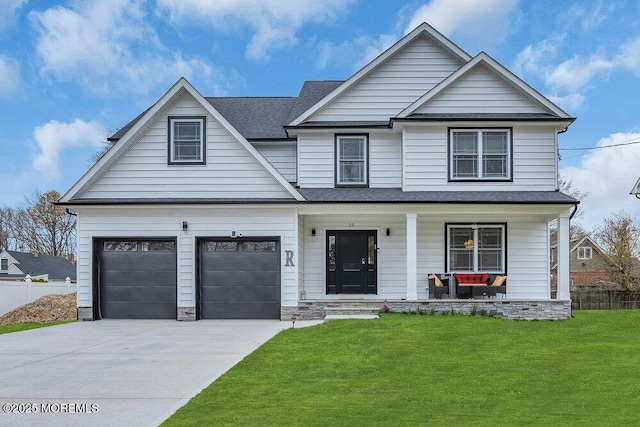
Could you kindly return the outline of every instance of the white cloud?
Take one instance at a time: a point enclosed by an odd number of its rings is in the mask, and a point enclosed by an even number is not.
[[[611,73],[618,71],[628,71],[640,76],[640,35],[627,40],[613,53],[608,53],[601,49],[590,55],[580,56],[576,55],[559,63],[555,62],[566,38],[564,34],[554,36],[533,45],[529,45],[521,51],[514,62],[514,69],[517,73],[521,73],[536,77],[541,77],[551,94],[547,95],[550,99],[563,100],[567,102],[566,106],[582,108],[585,98],[584,93],[599,79],[607,79]]]
[[[253,36],[245,52],[248,58],[256,60],[267,60],[271,52],[280,48],[297,44],[296,32],[306,23],[331,23],[336,21],[355,0],[298,0],[294,3],[280,0],[158,0],[158,6],[160,13],[167,14],[171,21],[185,25],[190,25],[196,20],[219,29],[232,31],[248,25],[253,31]]]
[[[10,26],[14,23],[17,12],[28,0],[2,0],[0,3],[0,30],[4,30]]]
[[[63,151],[75,147],[88,146],[97,148],[105,140],[107,133],[106,129],[98,123],[94,122],[86,122],[76,118],[73,122],[66,123],[53,120],[40,127],[36,127],[33,132],[33,137],[37,145],[39,151],[33,160],[32,165],[33,169],[49,177],[56,177],[59,175],[60,155]]]
[[[571,26],[580,25],[582,31],[592,31],[598,27],[610,17],[617,7],[616,2],[612,2],[608,0],[599,0],[595,2],[576,2],[567,7],[559,17],[560,23],[565,26]]]
[[[570,180],[575,188],[589,194],[579,207],[584,214],[581,224],[588,230],[601,223],[604,218],[623,210],[640,220],[640,201],[629,194],[633,186],[640,176],[640,144],[634,144],[625,146],[596,150],[586,155],[579,166],[561,169],[561,174]],[[599,141],[597,147],[606,146],[634,141],[640,141],[640,133],[615,133]]]
[[[382,34],[377,38],[373,38],[366,36],[361,36],[349,41],[346,41],[337,45],[327,42],[321,44],[321,50],[317,62],[318,68],[323,69],[330,63],[340,63],[349,64],[353,66],[354,71],[358,70],[375,58],[397,41],[397,36],[393,34]],[[358,58],[354,63],[354,58]]]
[[[42,64],[42,72],[61,81],[77,82],[88,92],[107,96],[113,89],[143,94],[158,86],[175,81],[182,75],[188,78],[192,75],[209,77],[212,69],[203,61],[197,58],[184,59],[181,55],[169,53],[160,42],[156,33],[145,21],[147,17],[142,3],[131,0],[91,1],[75,2],[71,8],[59,6],[48,9],[43,12],[31,12],[30,16],[37,32],[36,48],[38,57]]]
[[[0,55],[0,96],[4,96],[6,97],[16,92],[19,88],[21,83],[20,74],[20,67],[18,62],[4,55]]]
[[[434,0],[420,7],[414,14],[405,31],[408,33],[423,22],[426,22],[448,37],[455,34],[455,38],[483,48],[503,40],[507,35],[510,28],[510,20],[517,5],[517,0]]]
[[[546,96],[555,104],[559,106],[566,111],[573,111],[580,110],[584,107],[585,103],[585,96],[581,94],[577,93],[574,93],[563,96],[551,95]]]

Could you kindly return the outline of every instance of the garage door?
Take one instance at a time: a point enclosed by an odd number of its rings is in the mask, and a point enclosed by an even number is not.
[[[99,250],[98,271],[99,318],[154,319],[176,319],[176,252],[174,240],[124,239],[106,239],[96,242]]]
[[[280,252],[278,239],[258,239],[244,238],[235,240],[227,239],[214,239],[200,241],[200,292],[199,299],[200,317],[204,319],[222,319],[226,318],[245,319],[280,319]]]

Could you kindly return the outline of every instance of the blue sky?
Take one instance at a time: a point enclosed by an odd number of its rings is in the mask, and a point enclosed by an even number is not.
[[[0,180],[3,184],[0,206],[17,206],[36,191],[57,190],[63,194],[91,165],[91,158],[103,140],[157,100],[181,76],[185,76],[204,96],[295,96],[305,80],[345,79],[421,22],[425,20],[473,56],[483,50],[578,119],[560,139],[562,173],[580,190],[589,194],[581,206],[583,227],[589,229],[611,213],[623,210],[640,220],[640,201],[628,194],[640,174],[640,143],[589,151],[573,149],[640,141],[640,1],[473,0],[390,1],[384,0],[161,0],[149,1],[115,0],[57,1],[1,0],[0,11]]]

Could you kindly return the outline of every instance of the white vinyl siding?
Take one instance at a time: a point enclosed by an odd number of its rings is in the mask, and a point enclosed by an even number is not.
[[[418,212],[417,223],[417,279],[418,299],[427,299],[427,275],[433,273],[446,273],[446,222],[464,223],[469,221],[471,215],[477,222],[506,224],[504,251],[505,272],[508,276],[507,297],[512,298],[549,298],[549,271],[547,225],[544,216],[503,214],[476,214],[474,209],[461,207],[449,212],[444,210],[430,214]],[[406,298],[406,217],[405,213],[372,215],[349,214],[324,216],[304,215],[304,257],[302,261],[305,293],[307,299],[334,299],[340,296],[325,294],[326,243],[325,230],[378,230],[378,295],[363,295],[364,299],[395,299]],[[316,228],[316,236],[311,235],[311,228]],[[386,236],[385,229],[390,228],[390,236]]]
[[[282,305],[295,305],[298,297],[296,283],[298,279],[298,272],[295,267],[285,267],[285,251],[290,250],[296,253],[298,245],[296,215],[294,209],[277,208],[269,209],[238,208],[194,207],[182,206],[173,208],[112,207],[79,208],[78,237],[78,295],[79,306],[92,306],[92,237],[119,237],[159,237],[176,239],[178,258],[177,273],[178,307],[195,307],[196,273],[196,237],[229,237],[234,230],[246,237],[281,237],[281,257]],[[188,222],[188,231],[182,231],[182,221]]]
[[[335,182],[334,133],[330,132],[320,133],[305,133],[298,135],[298,160],[299,164],[298,177],[298,184],[303,188],[329,188],[334,186]],[[380,188],[400,187],[402,183],[402,151],[400,135],[389,132],[371,132],[368,139],[369,155],[369,186]]]
[[[335,162],[334,157],[334,133],[307,133],[298,135],[298,184],[303,188],[329,188],[334,186],[334,166]]]
[[[415,113],[461,114],[466,113],[539,113],[546,112],[529,98],[517,90],[511,85],[491,72],[486,67],[477,66],[445,89],[442,93],[436,95],[424,105],[416,110]]]
[[[555,175],[556,166],[555,129],[543,127],[514,127],[512,131],[513,145],[512,153],[513,171],[512,182],[461,182],[449,181],[448,176],[447,127],[407,127],[404,133],[405,178],[404,191],[554,191],[556,186]]]
[[[83,198],[291,198],[289,192],[218,122],[211,116],[207,116],[206,147],[207,165],[167,165],[167,136],[168,116],[206,116],[206,111],[191,95],[184,95],[162,116],[147,131],[83,196]]]
[[[369,134],[369,187],[374,188],[399,188],[402,184],[402,143],[400,134],[385,133],[380,132]]]
[[[417,39],[398,52],[366,77],[358,82],[326,107],[311,117],[309,121],[362,120],[387,120],[401,111],[460,67],[462,63],[455,60],[446,51],[431,40],[425,37]]]
[[[297,151],[295,142],[285,141],[287,142],[252,142],[252,144],[288,182],[296,182],[297,178]]]
[[[471,208],[460,208],[460,213],[447,215],[447,222],[454,222],[458,223],[464,220],[469,221],[469,213],[477,222],[497,222],[506,224],[505,266],[504,270],[508,276],[507,293],[508,298],[523,298],[546,299],[550,297],[549,274],[548,237],[547,224],[543,216],[538,217],[534,216],[511,215],[507,213],[488,215],[474,215]],[[444,273],[446,269],[445,260],[446,237],[444,220],[433,216],[418,214],[418,298],[426,298],[426,275],[433,273]]]
[[[406,298],[406,221],[404,215],[377,216],[373,215],[341,215],[321,216],[312,215],[304,217],[304,288],[307,299],[338,299],[345,295],[326,295],[326,239],[325,235],[327,230],[376,230],[378,245],[378,295],[358,295],[358,298],[373,299],[395,299]],[[386,228],[390,228],[391,232],[390,237],[385,235]],[[311,235],[311,228],[316,228],[316,236]]]

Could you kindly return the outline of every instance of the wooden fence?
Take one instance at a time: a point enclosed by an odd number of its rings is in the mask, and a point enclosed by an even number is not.
[[[602,290],[580,289],[571,291],[572,310],[603,310],[626,309],[636,309],[640,308],[640,292],[608,290]]]

